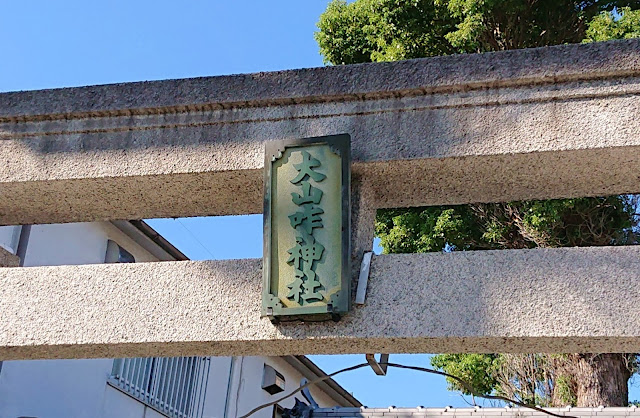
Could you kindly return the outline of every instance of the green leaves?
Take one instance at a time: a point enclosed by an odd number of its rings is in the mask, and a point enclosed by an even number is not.
[[[516,202],[496,204],[481,204],[401,209],[388,209],[377,211],[376,232],[386,253],[411,253],[459,250],[510,249],[541,247],[621,245],[638,243],[638,237],[634,229],[638,223],[634,213],[637,198],[629,196],[610,196],[609,197],[562,199],[556,200]]]
[[[432,366],[447,373],[460,378],[469,383],[475,389],[475,393],[471,393],[458,382],[449,378],[447,380],[449,390],[458,390],[467,395],[488,395],[493,393],[498,382],[487,370],[495,369],[497,364],[500,360],[500,355],[492,354],[439,354],[431,357],[431,362]]]
[[[449,54],[494,51],[571,43],[640,37],[640,0],[356,0],[348,4],[343,0],[333,0],[320,18],[315,36],[326,64],[348,64],[376,61],[389,61]],[[376,220],[376,231],[385,253],[399,253],[574,246],[617,245],[638,243],[637,196],[612,196],[556,200],[379,210]],[[510,397],[517,397],[533,404],[549,404],[552,400],[574,404],[576,399],[570,376],[556,373],[562,360],[551,355],[463,354],[448,354],[433,356],[432,365],[470,382],[480,394],[496,393]],[[450,388],[469,393],[454,381],[449,381]]]
[[[445,5],[436,5],[433,0],[358,0],[348,4],[343,0],[333,0],[321,16],[317,25],[320,30],[314,34],[326,63],[337,64],[348,64],[377,61],[391,61],[429,56],[450,54],[457,51],[445,38],[446,33],[454,29],[455,20],[451,17]]]
[[[593,19],[588,25],[586,32],[586,39],[582,42],[595,42],[616,39],[627,39],[640,37],[640,10],[632,10],[628,7],[623,7],[616,10],[616,13],[612,12],[603,12],[593,18]]]
[[[385,253],[405,253],[428,252],[457,249],[468,249],[472,241],[480,240],[481,231],[474,223],[473,213],[465,205],[456,207],[441,207],[379,210],[376,222],[376,235],[381,238],[381,244],[384,249]]]
[[[344,0],[333,0],[321,16],[317,25],[319,30],[315,35],[325,62],[333,64],[349,64],[376,61],[389,61],[459,53],[481,52],[534,47],[586,41],[597,41],[635,37],[640,36],[639,0],[588,1],[562,0],[360,0],[348,3]]]
[[[351,64],[371,61],[371,52],[378,49],[378,41],[376,31],[380,17],[375,14],[372,9],[373,1],[363,0],[349,5],[343,0],[333,0],[328,6],[327,10],[322,14],[317,25],[321,30],[315,33],[315,38],[320,47],[325,63],[340,64]]]

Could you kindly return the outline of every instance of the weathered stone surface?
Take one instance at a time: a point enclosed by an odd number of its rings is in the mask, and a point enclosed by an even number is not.
[[[18,267],[20,262],[20,258],[6,250],[2,247],[0,247],[0,267]]]
[[[231,76],[0,94],[0,224],[43,223],[114,219],[256,213],[261,212],[263,146],[269,140],[347,133],[352,136],[353,173],[371,184],[375,208],[639,192],[640,136],[640,40],[631,40],[587,45],[574,45],[476,55],[465,55],[398,62]]]
[[[640,40],[589,45],[575,45],[510,52],[260,74],[0,94],[0,225],[159,217],[257,213],[262,210],[262,167],[264,142],[278,139],[348,133],[352,136],[353,174],[353,265],[370,245],[376,208],[640,192]],[[380,352],[640,352],[640,308],[637,288],[640,248],[587,248],[526,251],[380,256],[373,260],[366,305],[356,309],[339,323],[273,325],[260,317],[260,260],[0,269],[0,359],[35,358],[120,357],[160,355],[265,355]]]
[[[376,256],[373,261],[365,307],[357,308],[339,323],[289,324],[274,325],[260,317],[261,260],[239,260],[200,262],[179,262],[0,269],[0,359],[38,358],[123,357],[166,355],[270,355],[332,353],[399,352],[640,352],[640,309],[637,285],[640,257],[640,247],[601,247],[587,248],[522,250]]]
[[[637,75],[640,70],[640,43],[637,39],[585,45],[571,45],[491,53],[448,56],[397,62],[326,67],[239,75],[105,85],[8,93],[0,95],[0,121],[20,119],[54,119],[53,115],[84,116],[146,113],[151,112],[172,112],[203,108],[225,108],[269,104],[288,104],[295,102],[321,101],[321,97],[357,100],[367,97],[396,96],[398,92],[419,94],[436,92],[441,90],[504,87],[542,82],[553,83],[589,79]]]

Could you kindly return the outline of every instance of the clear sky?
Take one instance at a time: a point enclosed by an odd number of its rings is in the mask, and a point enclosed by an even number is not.
[[[0,91],[28,90],[121,82],[218,75],[319,66],[323,65],[313,34],[318,17],[326,7],[328,0],[308,0],[146,1],[22,1],[2,0],[0,18],[0,48],[3,58],[0,67]],[[192,259],[213,259],[262,257],[262,220],[260,216],[235,217],[153,220],[150,224]],[[376,377],[370,369],[361,369],[336,379],[368,406],[468,406],[457,393],[447,391],[442,377],[391,369],[387,377]],[[312,356],[315,361],[328,372],[364,361],[364,355],[351,356]],[[429,367],[428,357],[423,355],[391,355],[391,361]],[[632,398],[640,398],[640,391],[637,384],[632,389]]]

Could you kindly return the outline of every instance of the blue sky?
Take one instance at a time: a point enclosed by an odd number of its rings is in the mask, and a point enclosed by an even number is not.
[[[0,91],[28,90],[121,82],[207,76],[319,66],[323,65],[313,34],[318,17],[326,7],[327,0],[301,0],[165,1],[17,1],[3,0],[0,16],[0,49],[4,58],[0,70]],[[150,224],[193,260],[262,257],[262,220],[260,216],[151,220]],[[368,406],[468,406],[457,393],[448,392],[443,378],[401,370],[390,370],[387,377],[376,377],[370,369],[361,369],[336,379]],[[315,361],[328,372],[364,361],[364,355],[351,356],[312,356]],[[428,367],[428,357],[424,355],[391,355],[391,361]],[[640,391],[636,384],[632,390],[632,398],[640,398]]]
[[[3,58],[0,81],[0,91],[49,88],[132,81],[215,75],[321,66],[322,61],[312,35],[316,19],[328,4],[325,0],[229,1],[97,1],[19,1],[3,0],[0,16],[0,29]]]

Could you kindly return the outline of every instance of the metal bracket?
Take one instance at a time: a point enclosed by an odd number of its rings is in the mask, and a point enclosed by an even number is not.
[[[369,274],[370,268],[373,252],[366,252],[363,257],[357,287],[356,295],[355,304],[361,305],[365,304],[366,293]]]
[[[385,376],[387,372],[387,365],[389,357],[389,354],[381,354],[379,363],[375,358],[375,354],[366,354],[366,359],[369,364],[377,376],[378,375]]]
[[[310,389],[309,387],[305,387],[305,388],[301,390],[301,393],[305,399],[309,402],[311,409],[316,409],[320,407],[311,394]],[[303,378],[300,383],[300,386],[305,386],[308,382],[307,378]]]
[[[313,410],[313,408],[301,401],[296,397],[295,399],[295,403],[294,407],[290,409],[286,408],[283,409],[282,414],[282,418],[310,418]]]

